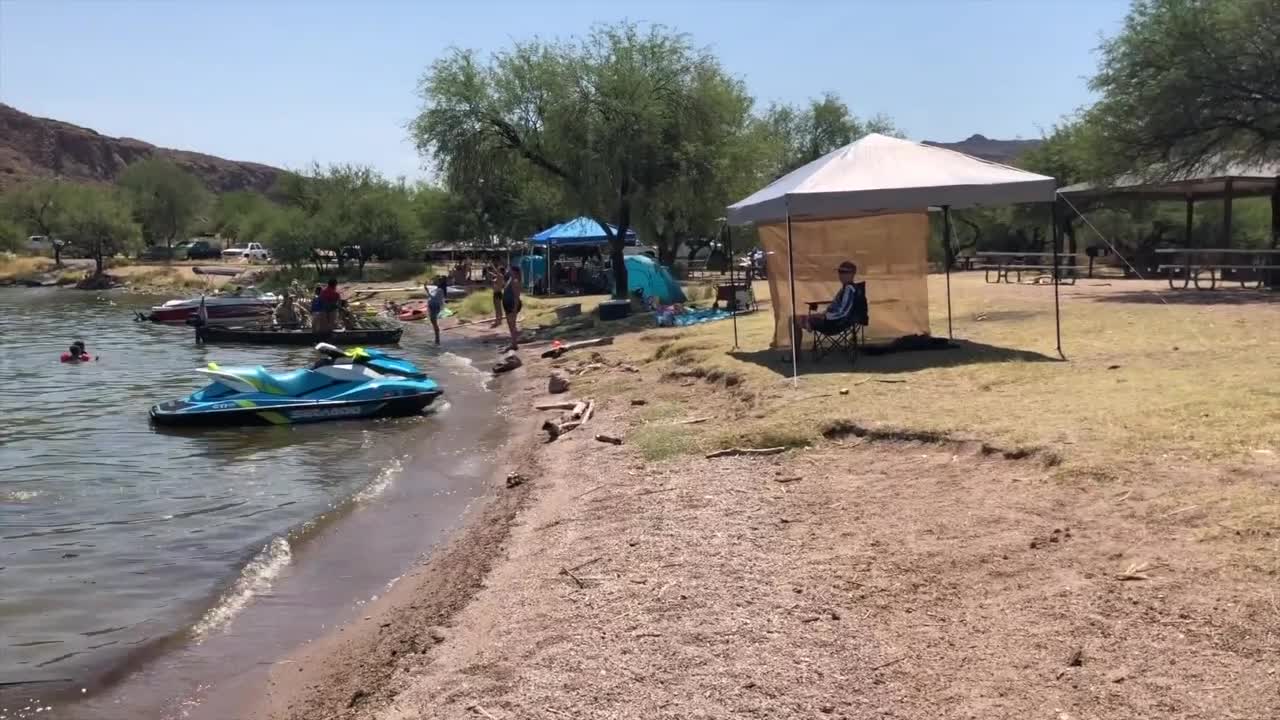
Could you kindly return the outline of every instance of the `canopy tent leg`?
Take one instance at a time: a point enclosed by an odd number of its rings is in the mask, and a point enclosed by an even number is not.
[[[953,328],[950,278],[951,274],[952,254],[950,208],[950,206],[943,206],[943,217],[944,227],[943,231],[944,257],[944,269],[946,281],[946,293],[948,328],[948,339],[954,339]]]
[[[1066,359],[1062,348],[1060,322],[1060,311],[1059,288],[1060,283],[1059,258],[1059,248],[1060,238],[1058,218],[1058,206],[1056,198],[1051,204],[1051,220],[1052,226],[1051,235],[1053,259],[1053,274],[1052,278],[1054,291],[1055,333],[1056,346],[1059,357],[1064,360]]]
[[[793,387],[798,387],[798,363],[796,303],[794,273],[794,260],[792,238],[792,223],[788,205],[786,212],[787,245],[788,259],[788,276],[790,300],[790,333],[793,374]]]
[[[726,223],[724,227],[726,242],[726,253],[728,264],[729,281],[730,291],[734,299],[731,302],[734,339],[733,350],[739,349],[739,341],[737,321],[738,309],[736,305],[737,296],[734,271],[735,261],[732,239],[732,226]]]

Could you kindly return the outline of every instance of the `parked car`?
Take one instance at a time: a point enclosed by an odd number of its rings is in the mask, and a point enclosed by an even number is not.
[[[222,258],[228,260],[266,261],[269,257],[269,253],[260,243],[252,242],[241,248],[229,248],[222,251]]]
[[[215,244],[207,240],[195,240],[188,245],[186,255],[188,259],[220,259],[222,256],[222,250]]]

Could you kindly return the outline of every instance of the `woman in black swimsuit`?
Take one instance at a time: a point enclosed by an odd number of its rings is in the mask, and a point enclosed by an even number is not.
[[[512,266],[508,272],[506,281],[501,292],[501,301],[502,309],[505,313],[511,340],[508,350],[518,350],[518,341],[517,316],[522,306],[521,295],[522,290],[521,283],[521,273],[518,267]]]

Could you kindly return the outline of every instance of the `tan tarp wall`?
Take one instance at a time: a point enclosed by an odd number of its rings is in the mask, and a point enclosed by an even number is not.
[[[836,269],[845,259],[854,262],[858,268],[856,281],[866,281],[870,324],[866,332],[867,339],[888,339],[929,332],[927,244],[930,230],[927,211],[843,218],[792,221],[792,238],[798,315],[808,312],[806,302],[831,300],[840,286]],[[758,225],[758,232],[765,252],[775,325],[774,347],[790,347],[790,290],[788,276],[787,230],[785,223]]]

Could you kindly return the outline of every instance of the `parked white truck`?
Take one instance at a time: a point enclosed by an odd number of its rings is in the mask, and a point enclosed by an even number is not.
[[[259,243],[255,242],[251,242],[243,247],[238,247],[228,248],[222,251],[223,260],[265,261],[269,259],[269,252]]]

